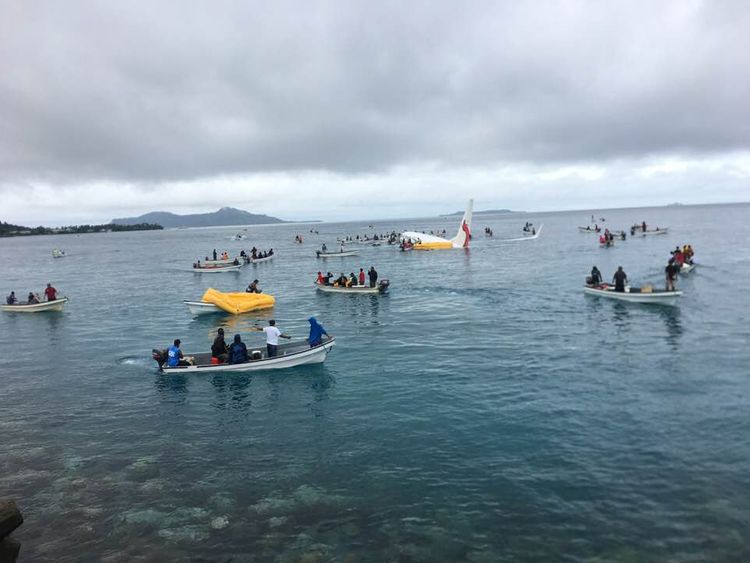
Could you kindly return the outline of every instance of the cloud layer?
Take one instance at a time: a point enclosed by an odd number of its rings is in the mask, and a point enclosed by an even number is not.
[[[94,184],[135,196],[182,182],[194,189],[218,178],[305,177],[305,183],[321,174],[346,182],[364,178],[388,180],[396,171],[422,169],[490,171],[509,166],[524,167],[608,166],[659,158],[715,159],[750,151],[750,9],[745,1],[707,2],[684,0],[660,2],[295,2],[254,3],[244,2],[56,3],[33,1],[0,3],[0,191],[42,186],[63,190]]]

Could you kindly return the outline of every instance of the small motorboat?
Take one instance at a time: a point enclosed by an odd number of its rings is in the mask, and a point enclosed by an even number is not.
[[[659,235],[663,235],[668,233],[668,228],[659,228],[657,227],[656,229],[643,231],[641,228],[640,235],[642,236]]]
[[[638,303],[650,303],[666,305],[673,305],[682,294],[682,291],[669,291],[656,289],[651,286],[634,287],[626,286],[624,292],[615,291],[614,286],[607,284],[601,284],[596,286],[588,285],[584,286],[584,292],[589,295],[593,295],[606,298]]]
[[[157,362],[160,371],[166,374],[208,373],[215,372],[247,372],[289,368],[301,365],[323,363],[335,343],[335,338],[329,336],[322,343],[312,348],[305,340],[278,345],[277,356],[268,357],[266,347],[248,348],[249,361],[239,364],[212,363],[211,353],[185,354],[185,359],[191,360],[191,365],[175,367],[166,367],[167,354],[166,350],[152,349],[152,358]]]
[[[55,258],[61,258],[66,256],[66,253],[62,250],[56,248],[52,250],[52,257]]]
[[[246,256],[245,258],[245,262],[249,264],[255,264],[265,262],[272,260],[275,256],[275,254],[273,254],[265,257],[253,258],[250,256]]]
[[[689,273],[695,269],[696,265],[695,263],[690,263],[684,262],[679,270],[679,274],[685,274]]]
[[[338,252],[328,252],[316,251],[317,258],[343,257],[356,256],[358,255],[358,252],[354,250],[341,250]]]
[[[220,266],[233,265],[235,259],[240,260],[240,258],[226,258],[228,259],[209,260],[205,260],[201,261],[201,266],[212,267],[216,266]]]
[[[243,264],[241,263],[236,265],[232,263],[226,265],[212,266],[205,266],[201,265],[200,267],[194,266],[190,271],[197,273],[210,273],[233,272],[238,272],[242,268]]]
[[[224,311],[214,304],[201,301],[184,300],[183,302],[189,309],[191,313],[195,316],[204,314],[221,313]]]
[[[247,235],[246,235],[242,233],[238,233],[231,237],[231,239],[235,241],[240,240],[242,240],[247,238]]]
[[[315,282],[316,289],[323,292],[332,293],[363,294],[382,294],[386,293],[390,285],[389,280],[384,279],[379,281],[375,287],[371,287],[368,285],[360,285],[347,287],[336,285],[326,285]]]
[[[12,312],[17,312],[32,313],[50,311],[62,311],[65,305],[68,301],[68,297],[61,297],[52,301],[44,301],[37,303],[25,303],[5,304],[0,306],[3,311]]]
[[[240,314],[258,310],[272,308],[275,304],[275,298],[271,295],[263,293],[233,292],[221,292],[209,287],[199,301],[189,300],[183,301],[193,315],[198,315],[224,312],[234,314]]]

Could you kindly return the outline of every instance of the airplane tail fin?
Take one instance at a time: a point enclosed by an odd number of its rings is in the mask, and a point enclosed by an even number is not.
[[[469,199],[466,210],[461,221],[457,234],[451,241],[454,247],[457,248],[463,247],[468,249],[471,236],[471,226],[473,206],[473,199]]]

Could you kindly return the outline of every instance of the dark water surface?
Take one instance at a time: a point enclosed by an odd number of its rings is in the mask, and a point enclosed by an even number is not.
[[[193,558],[197,561],[554,561],[745,561],[750,559],[750,361],[747,292],[750,207],[737,205],[606,211],[607,224],[620,229],[640,220],[671,227],[669,236],[632,239],[607,250],[575,227],[588,223],[588,213],[475,217],[472,250],[399,253],[393,246],[363,248],[359,257],[316,261],[313,246],[341,235],[372,233],[366,223],[318,224],[319,236],[300,225],[248,227],[249,241],[229,241],[236,228],[0,239],[1,291],[24,295],[50,281],[71,299],[63,314],[0,314],[0,498],[16,498],[27,521],[16,534],[25,561],[149,561]],[[160,376],[148,353],[179,336],[187,352],[206,349],[219,326],[261,345],[263,337],[246,329],[273,316],[284,331],[303,339],[309,315],[315,314],[339,342],[324,365],[244,375]],[[676,308],[623,304],[582,295],[582,280],[595,263],[608,278],[622,264],[633,282],[661,283],[669,249],[690,242],[700,266],[677,284],[686,293]],[[221,290],[243,289],[255,276],[278,301],[272,313],[192,318],[181,300],[199,297],[210,284]],[[392,283],[391,294],[380,297],[318,294],[311,285],[318,268],[347,273],[373,265]],[[214,248],[237,251],[254,245],[278,251],[274,262],[245,267],[239,274],[196,275],[184,269]],[[375,231],[412,228],[456,228],[457,218],[375,223]],[[545,226],[537,241],[510,242],[526,220]],[[53,247],[63,248],[70,256],[53,261]],[[495,229],[492,240],[481,235],[484,225]],[[293,244],[296,233],[305,235],[304,245]]]

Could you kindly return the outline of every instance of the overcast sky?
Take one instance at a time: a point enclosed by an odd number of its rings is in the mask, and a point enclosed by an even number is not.
[[[289,219],[348,219],[419,216],[462,209],[468,195],[477,199],[476,207],[545,210],[750,200],[750,3],[746,0],[470,2],[411,1],[269,2],[204,1],[134,2],[0,0],[0,220],[23,224],[95,222],[152,211],[203,212],[227,205]]]

